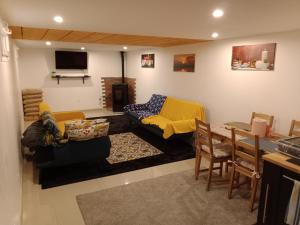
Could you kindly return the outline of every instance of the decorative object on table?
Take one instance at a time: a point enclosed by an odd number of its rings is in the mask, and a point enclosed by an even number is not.
[[[154,68],[155,62],[155,54],[142,54],[141,57],[141,67],[144,68]]]
[[[252,45],[238,46],[233,46],[232,51],[232,59],[231,66],[232,70],[253,70],[270,71],[274,70],[275,55],[276,47],[276,43],[271,43],[267,44]]]
[[[39,117],[39,105],[43,100],[43,91],[40,89],[25,89],[23,90],[22,91],[23,108],[24,116],[24,120],[27,121],[33,121],[38,119]]]
[[[254,135],[258,135],[260,137],[264,137],[266,136],[267,128],[267,124],[266,120],[261,119],[257,118],[254,118],[252,124],[251,133]]]
[[[174,58],[174,71],[177,72],[194,72],[195,70],[195,54],[183,54],[179,55],[175,55]]]

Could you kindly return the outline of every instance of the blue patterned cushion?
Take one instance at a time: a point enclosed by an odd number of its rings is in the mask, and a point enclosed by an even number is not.
[[[136,114],[139,120],[140,120],[147,117],[155,115],[155,114],[149,111],[135,111]]]
[[[147,105],[148,104],[129,104],[131,105],[127,105],[124,107],[124,111],[127,112],[133,112],[137,111],[148,110]]]
[[[147,108],[150,109],[148,110],[154,114],[159,114],[164,103],[167,97],[162,95],[153,94],[151,98],[147,104]]]
[[[140,120],[142,119],[150,116],[159,114],[164,103],[167,97],[165,96],[160,95],[156,94],[153,94],[150,100],[145,104],[131,104],[124,107],[124,111],[128,113],[131,112],[131,113],[135,113]]]

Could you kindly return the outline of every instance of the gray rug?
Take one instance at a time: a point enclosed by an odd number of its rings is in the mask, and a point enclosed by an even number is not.
[[[228,184],[224,185],[213,186],[210,192],[205,191],[206,182],[202,176],[195,182],[193,171],[186,171],[179,173],[173,174],[118,187],[87,194],[77,196],[77,201],[85,221],[86,225],[182,225],[250,225],[255,223],[256,219],[256,212],[250,213],[248,209],[249,203],[249,199],[243,199],[236,194],[232,200],[227,199]]]
[[[111,142],[110,156],[106,160],[111,164],[123,162],[137,159],[147,157],[158,155],[164,153],[134,134],[130,132],[127,133],[124,133],[109,135]]]

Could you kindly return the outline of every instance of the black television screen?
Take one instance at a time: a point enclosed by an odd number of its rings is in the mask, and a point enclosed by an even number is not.
[[[56,65],[56,69],[87,69],[87,52],[81,52],[63,51],[55,51],[55,57]]]

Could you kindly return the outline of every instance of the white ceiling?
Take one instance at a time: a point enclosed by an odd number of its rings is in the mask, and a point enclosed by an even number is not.
[[[211,39],[210,34],[215,31],[219,32],[221,39],[226,38],[248,36],[258,34],[284,31],[289,30],[300,29],[300,0],[146,0],[32,0],[0,0],[0,16],[9,22],[10,25],[18,25],[31,27],[72,29],[76,30],[132,34],[149,35],[175,37],[205,39]],[[222,8],[225,12],[224,17],[218,19],[212,18],[211,13],[216,8]],[[55,24],[52,19],[56,15],[62,15],[64,19],[64,24]]]

